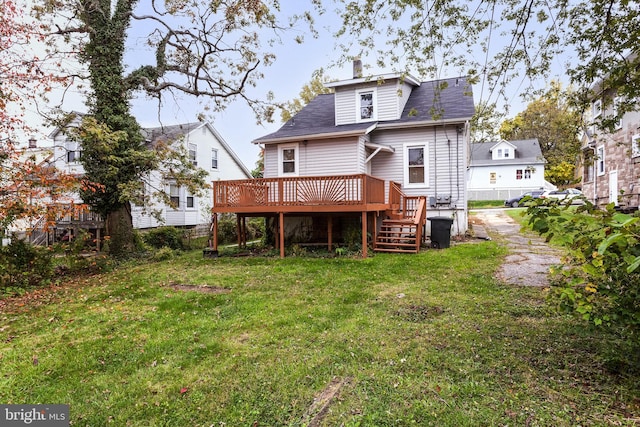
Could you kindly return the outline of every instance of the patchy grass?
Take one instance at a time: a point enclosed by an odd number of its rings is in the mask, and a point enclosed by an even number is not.
[[[4,403],[70,403],[73,425],[244,426],[388,426],[411,425],[463,426],[489,425],[566,426],[635,425],[640,415],[640,374],[631,341],[613,333],[589,329],[581,322],[548,310],[543,289],[503,286],[492,277],[505,252],[494,242],[455,245],[443,251],[428,250],[416,255],[376,254],[366,260],[342,257],[326,259],[310,258],[224,257],[204,260],[200,251],[180,255],[167,262],[121,266],[114,271],[68,283],[18,299],[0,301],[0,400]]]

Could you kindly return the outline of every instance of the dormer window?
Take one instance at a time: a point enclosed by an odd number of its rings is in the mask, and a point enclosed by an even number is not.
[[[510,157],[509,150],[510,149],[506,148],[504,150],[504,158],[508,158]]]
[[[377,113],[376,108],[376,91],[372,89],[365,90],[361,90],[356,92],[357,100],[356,98],[358,108],[357,115],[358,122],[369,121],[376,120]]]

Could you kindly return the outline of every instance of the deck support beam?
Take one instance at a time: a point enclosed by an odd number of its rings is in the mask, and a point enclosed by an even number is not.
[[[333,229],[332,222],[332,215],[329,215],[328,218],[328,227],[327,231],[328,235],[328,251],[331,252],[332,250],[332,227]]]
[[[213,237],[212,235],[213,241],[213,250],[216,251],[218,250],[218,215],[214,214],[212,218],[213,226]]]
[[[368,250],[367,239],[367,218],[368,214],[365,210],[362,213],[362,255],[365,259],[368,255],[367,250]]]
[[[284,234],[285,230],[284,229],[284,213],[280,211],[279,216],[279,235],[280,253],[280,257],[283,258],[285,257]]]

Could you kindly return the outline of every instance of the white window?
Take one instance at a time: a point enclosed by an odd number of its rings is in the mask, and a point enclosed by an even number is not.
[[[212,149],[211,160],[211,168],[214,169],[218,169],[218,150],[214,149]]]
[[[632,136],[631,141],[631,158],[640,157],[640,134],[636,134]]]
[[[498,159],[502,158],[503,149],[502,151],[502,149],[498,149],[497,152],[497,158],[500,158]]]
[[[376,101],[376,91],[373,89],[369,89],[367,90],[361,90],[356,92],[356,104],[358,109],[357,114],[357,121],[359,122],[377,120]]]
[[[525,169],[524,173],[525,171],[524,178],[527,179],[531,179],[531,171],[532,173],[531,169]]]
[[[612,114],[614,117],[617,116],[619,110],[619,106],[622,100],[622,98],[618,96],[617,96],[613,98]],[[622,122],[622,118],[621,118],[616,121],[615,128],[617,130],[621,129],[623,124]]]
[[[510,154],[509,150],[510,149],[506,148],[504,150],[504,158],[509,158]]]
[[[405,144],[404,149],[404,185],[407,187],[423,187],[428,186],[428,168],[427,164],[428,154],[428,148],[426,144],[415,145],[411,144]]]
[[[602,113],[602,101],[600,100],[594,100],[592,104],[592,115],[593,119],[599,118]]]
[[[605,171],[605,155],[604,146],[601,146],[597,148],[596,153],[596,165],[597,175],[600,176],[604,175]]]
[[[78,143],[72,142],[68,142],[65,144],[66,154],[66,161],[67,163],[78,162],[81,156],[80,144]]]
[[[523,170],[521,169],[517,169],[516,172],[516,179],[519,180],[523,179]]]
[[[194,208],[194,196],[190,194],[187,194],[186,199],[186,207],[189,208]]]
[[[170,200],[171,204],[174,209],[178,209],[180,204],[180,187],[174,184],[170,184],[169,189]]]
[[[279,176],[298,176],[299,172],[298,148],[298,144],[284,144],[279,146],[278,150],[279,166]]]
[[[189,159],[194,166],[197,166],[197,146],[194,144],[189,144],[188,149],[188,155]]]

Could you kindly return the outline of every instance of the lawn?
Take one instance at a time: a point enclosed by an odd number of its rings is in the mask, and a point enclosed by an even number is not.
[[[616,333],[593,329],[576,319],[550,311],[544,289],[503,286],[492,277],[505,252],[495,241],[457,244],[446,250],[425,250],[416,255],[376,254],[368,258],[260,257],[225,257],[203,260],[201,252],[190,252],[165,262],[123,265],[110,273],[62,282],[59,286],[29,294],[26,298],[0,302],[0,403],[69,403],[73,426],[411,426],[569,426],[636,425],[640,420],[640,370],[631,356],[638,351]]]

